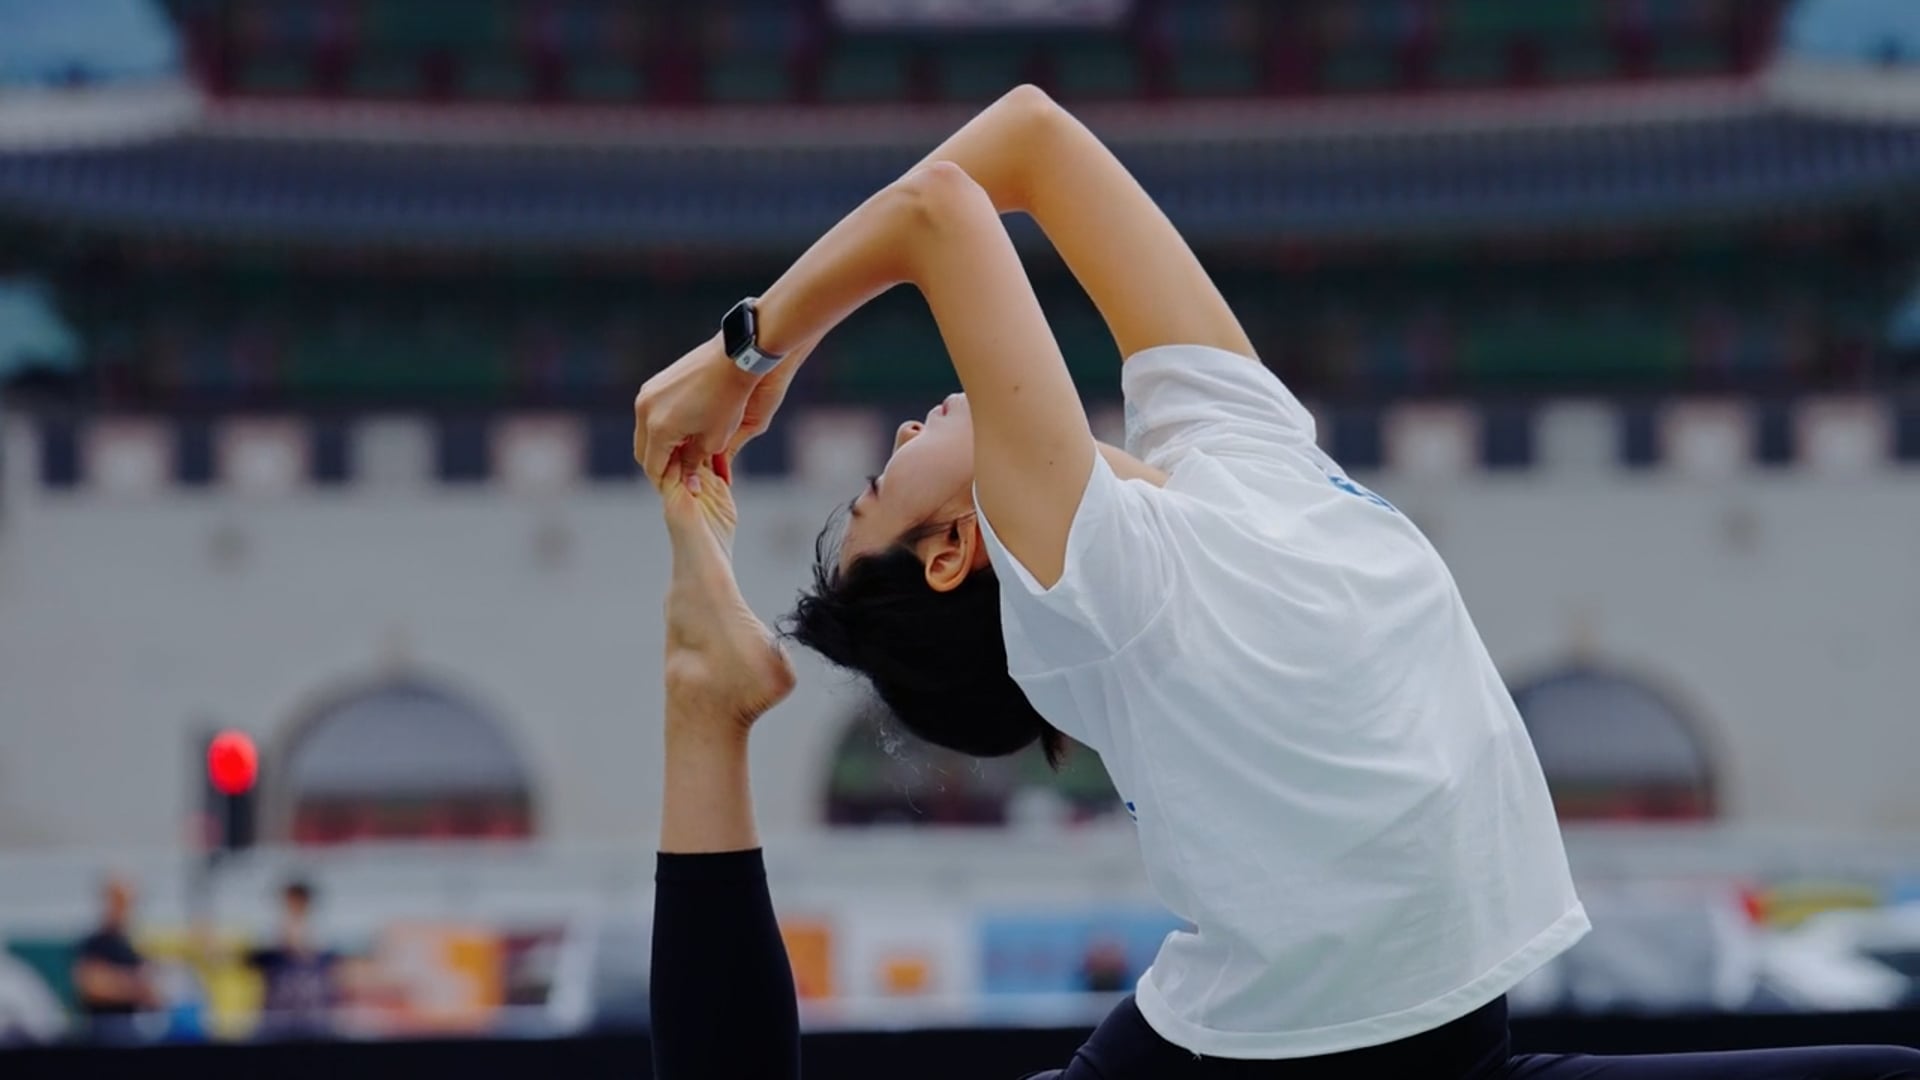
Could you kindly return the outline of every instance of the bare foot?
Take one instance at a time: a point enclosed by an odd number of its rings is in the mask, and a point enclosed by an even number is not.
[[[670,468],[661,489],[667,527],[673,547],[673,567],[666,608],[667,634],[666,678],[668,693],[684,703],[701,706],[691,712],[705,717],[724,713],[744,728],[788,695],[795,681],[791,662],[778,640],[741,598],[729,558],[738,513],[728,484],[705,465],[689,475]]]

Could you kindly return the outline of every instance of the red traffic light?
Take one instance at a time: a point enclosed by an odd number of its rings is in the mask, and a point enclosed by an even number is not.
[[[251,789],[257,778],[257,753],[251,738],[243,732],[230,730],[221,732],[213,738],[208,747],[207,766],[208,777],[215,788],[223,794],[230,796],[240,795]]]

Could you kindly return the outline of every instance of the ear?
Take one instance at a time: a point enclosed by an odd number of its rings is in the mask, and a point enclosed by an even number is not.
[[[975,516],[969,515],[923,541],[920,552],[926,572],[926,582],[937,592],[948,592],[960,586],[974,570],[979,569],[989,561]]]

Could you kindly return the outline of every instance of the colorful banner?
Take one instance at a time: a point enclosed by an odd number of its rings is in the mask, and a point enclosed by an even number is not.
[[[546,1006],[550,1001],[559,964],[559,955],[566,939],[566,929],[562,926],[519,928],[503,933],[500,942],[504,996],[506,1005],[521,1007]]]
[[[1749,910],[1760,924],[1773,928],[1791,929],[1812,916],[1835,910],[1868,910],[1881,907],[1887,901],[1887,891],[1878,882],[1797,880],[1773,882],[1753,891],[1748,898]]]
[[[781,930],[793,970],[798,995],[803,999],[831,998],[835,992],[833,953],[835,937],[831,926],[826,920],[791,918],[781,920]]]
[[[150,930],[136,936],[135,944],[143,956],[158,968],[173,970],[172,993],[165,995],[178,1008],[178,998],[191,997],[204,1009],[200,1022],[205,1033],[218,1038],[241,1038],[252,1031],[261,1007],[262,985],[258,973],[244,962],[251,940],[238,933],[199,932],[175,928]]]
[[[445,1033],[483,1030],[505,999],[504,959],[500,935],[488,928],[464,924],[400,923],[389,926],[380,939],[377,954],[379,976],[388,991],[377,1013],[376,1024],[391,1033]]]
[[[1006,912],[984,915],[978,924],[982,990],[989,994],[1018,994],[1128,991],[1150,964],[1166,935],[1182,924],[1167,912],[1150,908],[1077,911]]]
[[[978,983],[973,912],[962,906],[871,903],[843,911],[837,951],[840,995],[851,998],[958,997],[978,993]]]

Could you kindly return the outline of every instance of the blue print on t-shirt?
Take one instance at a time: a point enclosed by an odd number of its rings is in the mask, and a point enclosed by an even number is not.
[[[1395,513],[1400,512],[1389,501],[1363,486],[1343,476],[1337,475],[1329,475],[1329,481],[1338,488]]]

